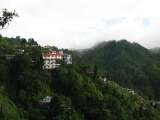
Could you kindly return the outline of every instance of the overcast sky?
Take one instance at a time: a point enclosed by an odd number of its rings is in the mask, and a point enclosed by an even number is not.
[[[160,0],[0,0],[0,17],[2,14],[2,9],[6,8],[10,11],[16,10],[20,17],[14,19],[11,24],[8,28],[0,31],[3,37],[14,37],[19,36],[22,38],[32,38],[36,41],[42,46],[48,45],[55,46],[59,48],[76,48],[74,49],[82,48],[86,48],[90,47],[96,43],[101,41],[116,40],[125,39],[131,42],[136,42],[147,48],[160,47]]]

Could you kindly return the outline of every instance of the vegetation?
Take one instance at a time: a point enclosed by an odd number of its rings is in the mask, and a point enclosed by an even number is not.
[[[20,38],[20,36],[18,36],[15,38],[9,38],[5,37],[3,38],[0,34],[0,48],[1,52],[0,50],[0,55],[8,55],[6,54],[10,55],[14,55],[18,53],[17,51],[24,48],[24,47],[29,46],[38,46],[38,44],[33,38],[29,38],[27,41],[25,38]]]
[[[149,120],[147,119],[156,120],[160,119],[159,103],[154,104],[154,98],[159,99],[160,90],[159,86],[160,82],[160,74],[159,53],[151,54],[149,51],[138,44],[134,43],[132,44],[125,40],[117,41],[111,41],[102,43],[89,50],[85,50],[83,54],[79,54],[79,51],[69,51],[68,49],[64,49],[65,52],[70,53],[74,56],[74,61],[72,65],[68,65],[61,62],[62,65],[58,68],[47,70],[49,69],[41,69],[44,63],[43,61],[41,48],[33,38],[27,40],[18,36],[15,38],[4,38],[0,36],[0,92],[0,120],[79,120]],[[3,29],[13,18],[18,16],[16,12],[9,12],[4,8],[3,16],[0,20],[0,29]],[[46,96],[51,96],[51,101],[47,103],[40,102]],[[5,59],[4,55],[12,55],[13,59]],[[127,88],[134,88],[136,92]],[[58,48],[53,46],[56,51]]]
[[[135,89],[142,96],[146,96],[150,99],[153,99],[154,96],[157,101],[160,97],[159,85],[160,81],[159,79],[160,71],[159,72],[160,58],[158,53],[156,53],[156,54],[136,43],[131,43],[126,40],[115,41],[113,40],[114,41],[103,42],[90,49],[86,50],[82,51],[84,52],[75,51],[76,56],[75,57],[76,62],[81,61],[87,64],[94,64],[96,65],[100,68],[106,71],[111,75],[113,80],[120,85],[124,87]]]
[[[11,22],[14,17],[18,17],[18,15],[14,9],[14,12],[11,12],[6,9],[3,9],[2,11],[3,13],[1,18],[0,16],[0,30],[5,29],[5,27],[8,27],[10,22]]]
[[[37,46],[32,47],[22,47],[24,50],[23,54],[18,54],[12,59],[10,61],[0,58],[0,113],[0,119],[31,120],[43,120],[47,119],[52,120],[104,120],[144,120],[148,119],[159,120],[160,118],[159,111],[155,107],[151,105],[149,100],[137,93],[133,94],[129,92],[129,89],[121,87],[113,81],[117,77],[113,77],[108,73],[100,70],[99,65],[95,65],[90,63],[86,64],[82,62],[75,62],[71,65],[64,64],[59,68],[49,70],[45,69],[42,69],[43,63],[42,55],[41,51],[41,47]],[[47,104],[40,104],[38,100],[42,100],[46,96],[51,96],[52,98],[51,102]],[[157,64],[150,68],[158,72],[159,68],[158,68]],[[154,71],[149,74],[155,74]],[[10,46],[10,43],[7,44]],[[143,63],[140,64],[143,66]]]

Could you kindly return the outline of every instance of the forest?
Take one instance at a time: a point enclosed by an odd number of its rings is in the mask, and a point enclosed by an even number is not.
[[[42,47],[32,38],[27,40],[19,36],[15,38],[5,38],[0,35],[0,111],[0,120],[78,120],[159,120],[160,118],[159,104],[158,100],[160,91],[158,87],[160,83],[159,65],[159,54],[149,50],[136,43],[131,43],[125,40],[104,42],[97,45],[90,49],[80,51],[76,50],[72,51],[65,49],[68,53],[72,54],[73,60],[73,65],[62,64],[59,68],[49,69],[42,69],[43,64],[44,64],[42,56]],[[47,96],[52,97],[51,101],[45,105],[38,102]],[[3,56],[6,55],[16,55],[12,60],[6,60]],[[18,49],[22,49],[24,50],[23,54],[19,54]],[[59,48],[52,47],[57,50]]]
[[[141,96],[144,96],[151,100],[153,99],[158,100],[160,99],[160,86],[159,88],[160,82],[160,52],[158,48],[154,49],[147,49],[137,43],[130,43],[129,41],[125,40],[121,40],[117,41],[113,40],[111,41],[105,41],[96,45],[92,48],[79,51],[74,51],[75,55],[75,61],[81,61],[87,64],[92,64],[96,65],[103,71],[105,71],[112,76],[113,81],[124,87],[135,89]]]

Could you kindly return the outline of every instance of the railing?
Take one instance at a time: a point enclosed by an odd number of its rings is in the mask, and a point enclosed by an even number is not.
[[[43,59],[62,59],[62,57],[43,57]]]

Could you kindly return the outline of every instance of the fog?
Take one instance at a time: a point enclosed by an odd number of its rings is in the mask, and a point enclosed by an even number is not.
[[[6,29],[0,31],[2,36],[7,37],[12,37],[21,36],[21,38],[33,38],[42,46],[48,45],[55,46],[59,48],[72,48],[76,49],[89,48],[98,42],[112,40],[116,40],[125,39],[131,42],[136,42],[147,48],[160,47],[160,18],[159,14],[160,8],[159,6],[160,2],[159,0],[120,0],[81,0],[42,0],[11,0],[1,0],[0,9],[6,8],[10,11],[16,10],[19,15],[19,18],[15,18],[12,22],[10,26]]]

